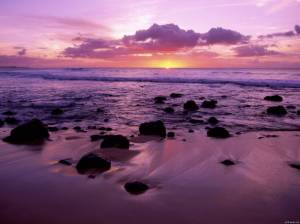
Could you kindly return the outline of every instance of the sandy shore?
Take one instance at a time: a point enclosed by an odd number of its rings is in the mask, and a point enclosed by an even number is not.
[[[72,130],[51,133],[51,139],[42,146],[14,146],[0,141],[0,220],[2,224],[66,223],[143,223],[278,223],[289,221],[300,221],[300,171],[289,166],[289,162],[300,162],[300,132],[251,132],[223,140],[209,139],[204,132],[184,133],[177,132],[176,138],[162,140],[154,139],[146,141],[138,137],[131,140],[130,150],[100,149],[99,142],[91,142],[89,137],[93,132],[77,133]],[[74,166],[65,166],[56,162],[61,159],[70,158],[76,163],[82,155],[91,151],[112,160],[112,169],[91,179],[84,175],[78,175]],[[129,195],[123,188],[124,182],[140,179],[152,188],[145,193],[137,196]],[[219,163],[225,159],[231,159],[238,163],[233,166],[227,167]],[[4,137],[8,131],[2,128],[0,137]],[[269,134],[278,135],[278,137],[262,137]]]

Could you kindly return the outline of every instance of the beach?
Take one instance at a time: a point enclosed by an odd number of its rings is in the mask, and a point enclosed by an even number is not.
[[[300,154],[299,150],[300,140],[300,81],[299,70],[237,69],[29,69],[0,69],[0,100],[3,125],[0,129],[1,140],[11,134],[11,130],[35,118],[40,120],[50,133],[42,144],[13,144],[4,141],[0,142],[0,219],[3,224],[28,223],[72,223],[77,224],[93,222],[113,223],[274,223],[300,222],[300,203],[298,199],[300,194]],[[81,173],[77,167],[81,158],[89,152],[111,162],[111,166],[103,172]],[[128,139],[129,145],[103,148],[103,142],[108,135],[120,135]],[[139,195],[132,194],[125,189],[124,185],[137,180],[147,185],[148,189]],[[141,124],[161,120],[167,133],[150,130],[151,134],[141,129]],[[223,127],[229,134],[209,136],[209,131],[217,127]],[[284,111],[277,109],[281,105]]]

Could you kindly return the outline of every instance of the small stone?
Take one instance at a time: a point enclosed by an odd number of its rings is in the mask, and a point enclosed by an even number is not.
[[[57,132],[59,129],[56,127],[48,127],[48,131],[53,132]]]
[[[191,129],[188,130],[189,133],[193,133],[195,131]]]
[[[216,106],[217,105],[217,101],[215,100],[206,100],[202,102],[201,107],[205,108],[214,109]]]
[[[72,164],[72,160],[70,159],[63,159],[58,161],[60,162],[59,163],[67,166],[71,166]]]
[[[207,132],[207,136],[209,137],[222,138],[226,138],[230,137],[230,134],[229,133],[225,128],[221,127],[216,127],[209,129]]]
[[[177,93],[171,93],[170,96],[172,98],[179,98],[183,96],[183,94]]]
[[[234,165],[235,165],[235,162],[234,162],[230,160],[227,159],[221,162],[223,165],[229,166]]]
[[[168,99],[164,96],[158,96],[154,98],[155,104],[161,104],[166,103],[164,102]]]
[[[291,163],[290,165],[289,163],[290,167],[297,169],[299,169],[300,171],[300,164]]]
[[[125,190],[131,194],[132,194],[136,195],[141,194],[147,191],[149,188],[146,184],[136,181],[134,182],[129,182],[124,185]]]
[[[101,138],[102,140],[104,136],[102,135],[91,135],[90,138],[92,142],[101,140]]]
[[[219,123],[219,120],[218,119],[214,117],[210,117],[208,120],[208,123],[212,125],[215,125]]]
[[[163,122],[161,121],[151,121],[153,122],[148,122],[142,123],[139,127],[139,131],[141,135],[155,135],[163,137],[163,138],[166,137],[166,129]]]
[[[105,135],[101,144],[101,148],[114,148],[129,149],[129,141],[125,136],[119,135]]]
[[[16,115],[16,113],[12,111],[6,111],[2,113],[3,115],[10,116]]]
[[[268,96],[264,97],[264,100],[276,102],[280,102],[284,100],[283,99],[281,96],[277,95],[271,95],[273,96]]]
[[[103,172],[109,170],[111,167],[111,162],[104,159],[92,153],[91,153],[82,157],[79,161],[76,166],[78,173],[83,174],[91,170],[97,170]]]
[[[195,111],[199,109],[199,107],[196,103],[195,101],[191,100],[190,100],[184,103],[184,109],[188,111]]]
[[[282,116],[286,115],[287,113],[286,109],[282,106],[275,106],[271,107],[268,107],[267,110],[267,114],[271,115]]]
[[[65,112],[61,109],[59,108],[55,108],[57,109],[52,110],[51,114],[55,116],[63,114]]]
[[[5,123],[6,123],[10,125],[16,125],[20,123],[20,121],[14,117],[7,117],[4,119]]]
[[[166,107],[164,110],[164,112],[169,113],[173,113],[176,111],[171,107]]]
[[[175,133],[173,132],[168,132],[167,135],[168,138],[174,138],[175,137]]]

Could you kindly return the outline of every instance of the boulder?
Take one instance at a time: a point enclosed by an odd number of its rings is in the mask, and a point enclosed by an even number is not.
[[[136,195],[141,194],[148,190],[149,188],[146,184],[136,181],[134,182],[129,182],[124,185],[125,190],[131,194],[132,194]]]
[[[235,164],[235,162],[231,161],[233,160],[226,159],[226,160],[219,162],[226,166],[236,165]]]
[[[292,110],[296,109],[296,106],[292,105],[289,105],[285,107],[288,109],[292,109]]]
[[[283,100],[283,98],[281,96],[277,95],[274,95],[270,96],[266,96],[265,95],[264,100],[276,102],[282,102]]]
[[[105,135],[101,144],[101,148],[114,148],[129,149],[129,141],[125,136],[119,135]]]
[[[5,123],[6,123],[10,125],[16,125],[20,123],[20,121],[14,117],[7,117],[4,119]]]
[[[166,102],[163,102],[167,100],[168,99],[164,96],[158,96],[154,98],[155,104],[162,104]]]
[[[95,134],[96,135],[92,135],[91,134],[90,139],[93,143],[93,141],[98,141],[104,138],[104,136],[103,135],[99,135]]]
[[[168,138],[174,138],[175,137],[175,133],[173,132],[168,132],[167,135]]]
[[[34,119],[30,121],[15,128],[11,131],[10,136],[7,137],[3,139],[6,142],[14,144],[25,144],[40,143],[49,138],[49,135],[47,127],[39,120],[38,119]]]
[[[183,94],[177,93],[171,93],[170,96],[172,98],[179,98],[183,96]]]
[[[201,107],[206,108],[212,109],[216,107],[217,103],[217,101],[215,100],[206,100],[202,102]]]
[[[59,108],[55,108],[57,109],[52,110],[51,114],[55,116],[63,114],[65,112],[61,109]]]
[[[207,131],[207,135],[208,137],[221,138],[226,138],[230,137],[230,134],[225,128],[221,127],[215,127],[213,128],[212,128]]]
[[[298,110],[297,113],[297,115],[300,115],[300,110]]]
[[[288,165],[291,165],[289,166],[293,168],[298,169],[300,170],[300,164],[292,163]]]
[[[175,112],[173,108],[171,107],[166,107],[164,110],[164,112],[169,113],[174,113]]]
[[[218,119],[214,117],[210,117],[208,120],[208,123],[212,125],[215,125],[219,123],[219,120]]]
[[[196,103],[195,101],[191,100],[190,100],[184,103],[184,109],[188,111],[195,111],[199,109],[199,107]]]
[[[273,107],[268,107],[267,110],[267,114],[271,115],[282,116],[283,116],[287,114],[287,109],[286,111],[285,107],[281,106],[271,106]]]
[[[0,118],[0,126],[1,128],[4,124],[4,120],[3,122]]]
[[[142,123],[139,127],[139,131],[141,135],[154,135],[162,137],[166,137],[166,129],[163,122],[161,121],[151,121],[153,122],[148,122]]]
[[[96,170],[102,172],[109,170],[111,167],[111,162],[104,159],[96,155],[96,154],[91,153],[82,157],[79,161],[76,166],[78,173],[83,174],[84,174],[92,170]]]

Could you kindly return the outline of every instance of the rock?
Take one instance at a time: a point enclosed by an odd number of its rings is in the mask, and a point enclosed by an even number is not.
[[[104,110],[101,108],[97,108],[96,113],[104,113]]]
[[[227,159],[221,162],[223,165],[229,166],[234,165],[235,165],[235,162],[234,162],[230,160]]]
[[[129,149],[129,140],[125,137],[121,135],[105,135],[101,144],[101,148],[114,148]]]
[[[92,142],[94,141],[98,141],[104,138],[104,136],[102,135],[91,135],[90,138]]]
[[[69,166],[73,165],[72,164],[72,160],[70,159],[61,159],[63,160],[59,160],[58,163]]]
[[[268,107],[267,110],[267,114],[271,115],[282,116],[286,115],[287,113],[286,109],[282,106],[271,106],[273,107]]]
[[[4,119],[5,123],[6,123],[10,125],[16,125],[20,123],[21,122],[17,119],[13,117],[7,117]]]
[[[300,164],[290,163],[292,164],[288,164],[293,168],[298,169],[300,170]]]
[[[205,122],[202,120],[192,118],[188,120],[190,121],[189,122],[193,124],[202,124]]]
[[[288,109],[296,109],[296,106],[292,105],[289,105],[285,107]]]
[[[129,182],[124,185],[125,190],[131,194],[132,194],[136,195],[141,194],[148,190],[149,188],[146,184],[136,181],[134,182]]]
[[[212,125],[215,125],[219,123],[219,120],[218,119],[214,117],[210,117],[208,120],[208,123]]]
[[[201,107],[206,108],[212,109],[216,107],[217,103],[217,101],[215,100],[206,100],[202,102]]]
[[[3,122],[0,118],[0,126],[1,128],[4,124],[4,120]]]
[[[109,127],[104,130],[108,131],[112,131],[112,128]]]
[[[158,96],[154,98],[155,104],[162,104],[166,102],[163,102],[167,100],[168,99],[164,96]]]
[[[300,110],[298,110],[297,113],[297,115],[300,115]]]
[[[64,130],[68,130],[68,127],[63,127],[60,129]]]
[[[109,120],[110,119],[106,118],[102,121],[107,122],[109,122]]]
[[[52,110],[51,114],[54,115],[54,116],[63,114],[65,112],[61,109],[59,108],[55,108],[57,109]]]
[[[88,126],[87,129],[92,130],[94,130],[98,128],[95,126]]]
[[[193,133],[195,131],[191,129],[188,130],[189,133]]]
[[[171,93],[170,96],[172,98],[179,98],[183,96],[183,94],[177,93]]]
[[[82,128],[79,126],[75,126],[73,129],[76,131],[82,131]]]
[[[139,131],[141,135],[154,135],[159,136],[165,138],[166,136],[166,129],[163,122],[161,121],[151,121],[153,122],[148,122],[142,123],[139,127]]]
[[[167,113],[174,113],[175,112],[173,108],[171,107],[167,107],[163,110]]]
[[[207,135],[208,137],[221,138],[226,138],[230,137],[230,136],[229,132],[224,128],[222,127],[216,127],[212,128],[207,131]]]
[[[59,130],[57,127],[48,127],[48,131],[51,132],[55,132]]]
[[[11,111],[6,111],[2,113],[3,115],[10,116],[16,115],[16,113]]]
[[[100,171],[103,172],[109,170],[111,167],[111,162],[104,159],[92,153],[91,153],[82,157],[79,161],[76,166],[78,173],[83,174],[84,174],[89,171],[94,170]]]
[[[277,95],[274,95],[270,96],[266,96],[265,95],[264,100],[276,102],[280,102],[284,100],[283,99],[281,96]]]
[[[40,143],[49,138],[49,135],[47,127],[39,120],[38,119],[34,119],[30,121],[15,128],[11,131],[10,136],[7,137],[3,139],[6,142],[14,144],[25,144]]]
[[[167,137],[172,138],[176,137],[175,136],[175,133],[173,132],[168,132],[167,135]]]
[[[184,103],[184,109],[188,111],[195,111],[199,109],[199,107],[196,103],[195,101],[191,100],[190,100]]]

